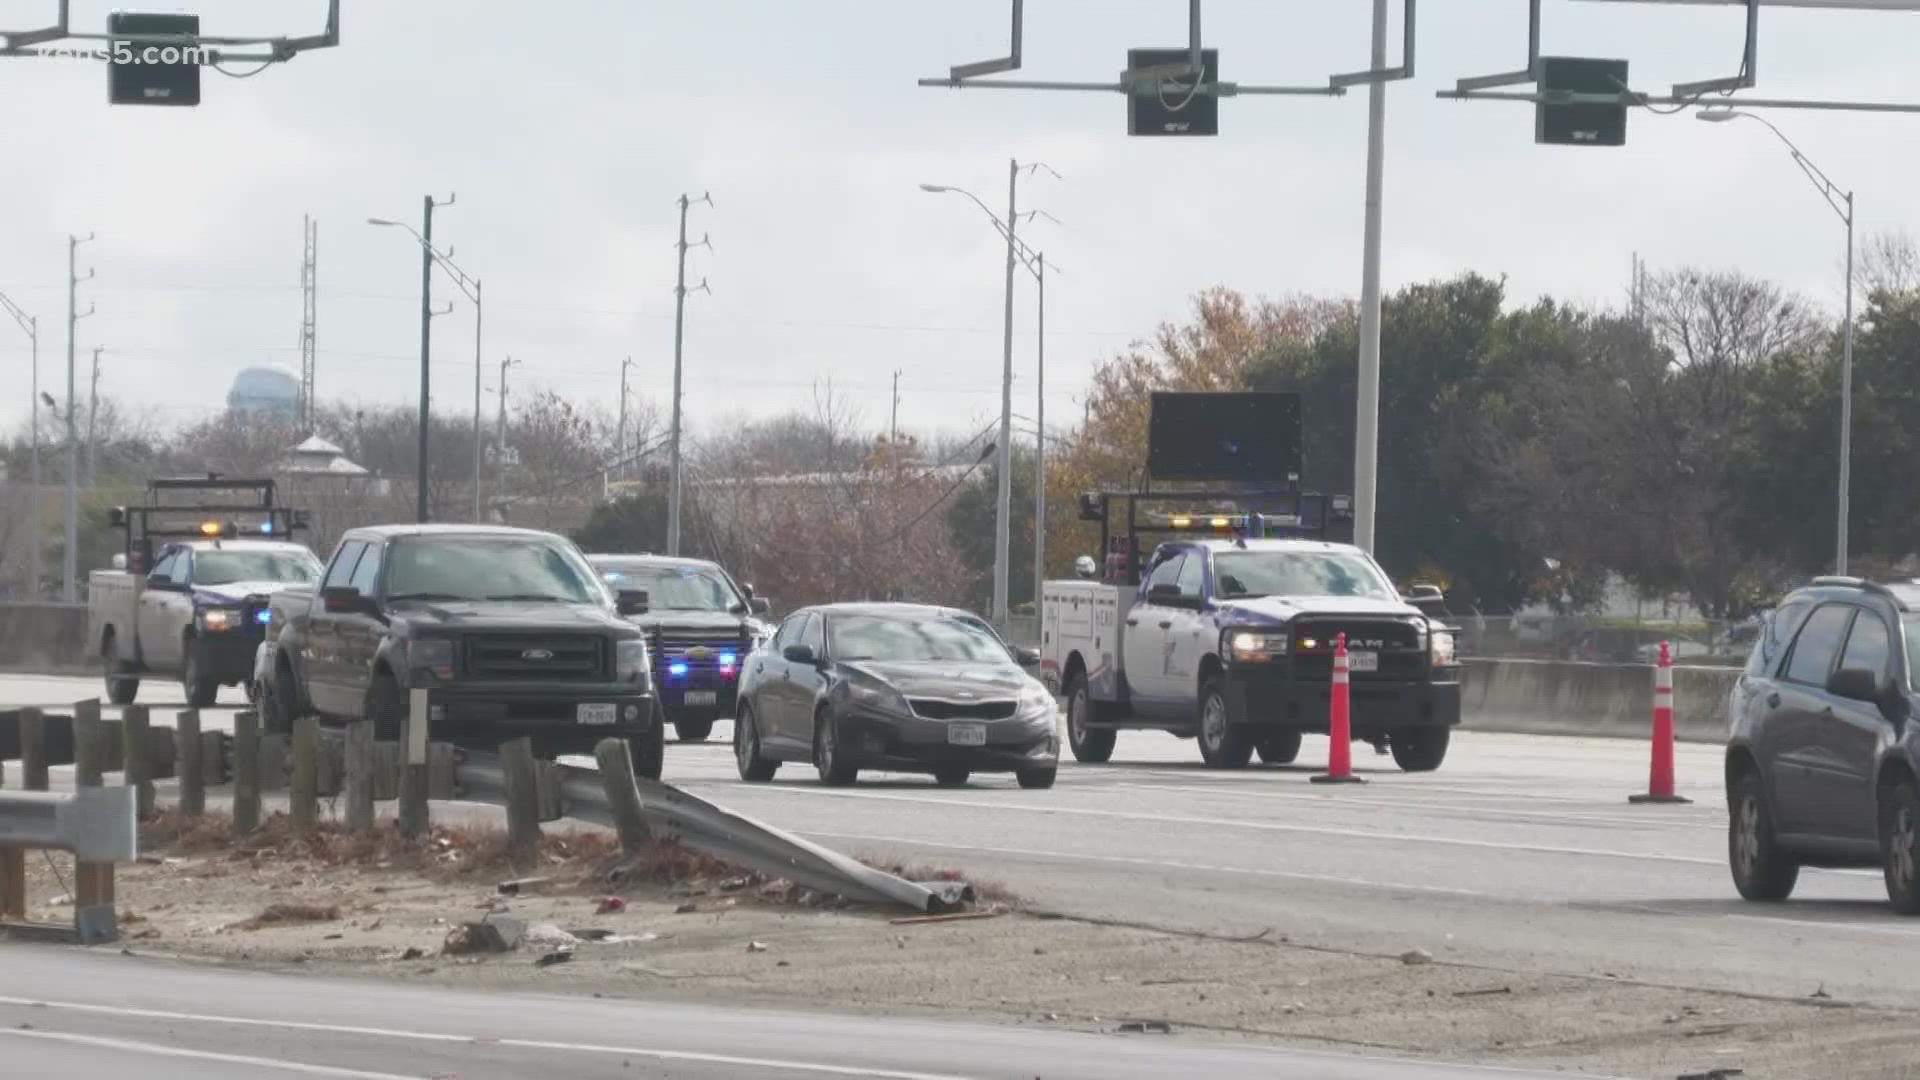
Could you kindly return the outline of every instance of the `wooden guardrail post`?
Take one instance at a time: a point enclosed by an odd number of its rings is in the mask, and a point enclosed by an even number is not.
[[[106,723],[102,720],[99,699],[76,701],[73,706],[73,735],[76,788],[103,786],[107,760],[111,758]],[[75,866],[74,899],[77,926],[79,913],[90,908],[104,907],[112,912],[115,901],[114,867],[112,863],[77,862]]]
[[[345,769],[346,823],[349,830],[355,833],[371,832],[374,823],[375,767],[376,760],[374,724],[370,721],[362,720],[350,723],[347,728],[345,747]]]
[[[258,829],[260,822],[261,802],[259,738],[260,734],[258,712],[245,710],[234,715],[233,770],[233,823],[236,836],[245,837]]]
[[[206,772],[204,762],[200,713],[196,708],[177,712],[175,731],[177,771],[179,779],[179,809],[184,815],[198,816],[204,813],[205,803]]]
[[[410,691],[408,715],[403,726],[402,752],[400,765],[398,822],[400,834],[407,837],[415,837],[425,832],[429,826],[429,733],[430,693],[423,688]]]
[[[289,739],[286,734],[264,733],[260,736],[261,789],[263,793],[286,790],[289,783],[288,769]]]
[[[18,718],[22,787],[26,791],[47,791],[49,783],[45,717],[41,708],[25,707],[19,710]]]
[[[457,797],[455,778],[457,755],[456,747],[450,742],[429,742],[427,750],[427,798],[450,802]]]
[[[500,755],[505,789],[509,848],[514,857],[529,857],[538,854],[541,841],[538,771],[530,739],[521,737],[500,745]]]
[[[0,848],[0,920],[13,919],[24,919],[26,915],[26,873],[25,850],[21,848]]]
[[[204,781],[209,786],[216,786],[228,782],[230,778],[230,737],[227,733],[203,730],[200,735],[201,745],[201,765]]]
[[[314,829],[318,816],[319,727],[317,716],[309,713],[297,717],[293,724],[291,751],[291,770],[289,798],[289,816],[292,829],[298,835],[308,834]]]
[[[594,754],[603,783],[611,815],[624,852],[630,856],[640,855],[650,847],[652,836],[637,789],[629,745],[625,739],[610,738],[601,741],[595,748]]]

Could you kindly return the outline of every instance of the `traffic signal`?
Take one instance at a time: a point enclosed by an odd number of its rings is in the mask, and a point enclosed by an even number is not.
[[[120,35],[188,35],[197,41],[199,30],[198,15],[114,12],[108,16],[109,47],[108,63],[110,104],[198,106],[201,96],[201,63],[205,51],[198,45],[180,44],[158,45],[120,40]]]
[[[1219,98],[1214,94],[1197,92],[1193,75],[1186,75],[1150,82],[1144,89],[1128,88],[1128,134],[1136,136],[1217,136]],[[1186,48],[1135,48],[1127,52],[1127,72],[1150,68],[1188,65],[1192,53]],[[1202,81],[1210,87],[1218,82],[1217,49],[1202,49]]]
[[[1536,105],[1536,144],[1619,147],[1625,143],[1627,106],[1619,103],[1556,103],[1540,100]],[[1539,93],[1618,94],[1627,90],[1628,61],[1569,57],[1540,57]]]

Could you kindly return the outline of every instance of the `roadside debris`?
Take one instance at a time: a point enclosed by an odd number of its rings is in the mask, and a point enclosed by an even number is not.
[[[525,922],[516,918],[490,916],[482,921],[466,923],[449,932],[443,944],[443,952],[449,955],[464,955],[511,952],[527,937],[527,931]]]
[[[748,943],[746,951],[750,953],[763,953],[768,951],[768,947],[765,943],[757,941],[752,941]]]
[[[578,944],[578,939],[573,935],[553,924],[539,924],[527,929],[521,941],[531,947],[553,950],[569,950]]]
[[[901,917],[890,920],[891,925],[913,925],[973,920],[998,917],[1007,913],[1007,909],[999,906],[985,911],[965,912],[956,912],[943,914]]]
[[[539,957],[534,962],[536,967],[545,968],[569,962],[573,959],[574,952],[571,947],[554,950]]]
[[[1463,998],[1511,994],[1513,989],[1509,986],[1496,987],[1457,991],[1452,996]]]
[[[1169,1022],[1162,1020],[1150,1020],[1146,1021],[1134,1021],[1121,1023],[1117,1029],[1118,1033],[1127,1034],[1172,1034],[1172,1027]]]
[[[553,882],[552,877],[527,877],[498,882],[497,889],[498,894],[504,896],[517,896]]]
[[[1734,1080],[1745,1075],[1744,1070],[1739,1068],[1716,1068],[1703,1072],[1681,1074],[1675,1080]]]
[[[606,914],[622,912],[626,911],[626,901],[618,896],[604,896],[597,902],[595,914]]]
[[[341,911],[337,906],[302,903],[276,903],[269,906],[256,916],[233,925],[230,929],[247,930],[256,930],[269,926],[299,923],[336,921],[341,918]]]
[[[1405,965],[1412,966],[1430,964],[1433,960],[1433,955],[1425,950],[1416,948],[1401,954],[1398,959]]]

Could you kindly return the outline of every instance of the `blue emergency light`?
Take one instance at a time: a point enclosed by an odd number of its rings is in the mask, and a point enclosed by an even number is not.
[[[271,609],[263,608],[257,612],[255,617],[257,622],[263,625],[271,623]]]
[[[668,671],[671,676],[678,677],[684,677],[688,672],[688,666],[685,662],[679,661],[669,664]]]

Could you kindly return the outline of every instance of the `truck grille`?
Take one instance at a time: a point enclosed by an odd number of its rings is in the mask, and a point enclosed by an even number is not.
[[[611,681],[609,648],[605,638],[584,635],[484,635],[468,637],[464,643],[465,675],[478,680],[588,680]]]
[[[909,703],[914,713],[921,718],[935,720],[963,719],[968,720],[1001,720],[1010,718],[1015,714],[1017,703],[1010,700],[960,703],[934,699],[910,699]]]
[[[1378,670],[1373,672],[1351,672],[1350,679],[1354,682],[1379,680],[1402,681],[1423,679],[1426,672],[1426,658],[1420,627],[1411,621],[1377,620],[1330,617],[1308,617],[1295,621],[1293,630],[1296,646],[1303,639],[1313,639],[1317,645],[1311,650],[1297,648],[1292,658],[1292,669],[1296,678],[1305,681],[1331,681],[1333,662],[1333,646],[1336,635],[1346,633],[1349,651],[1369,651],[1378,653]]]
[[[701,677],[718,674],[722,655],[730,653],[734,659],[730,671],[737,673],[745,660],[751,643],[744,631],[694,631],[665,628],[648,631],[648,644],[656,682],[667,682],[670,664],[683,663],[688,667],[683,679],[696,685],[702,684]]]

